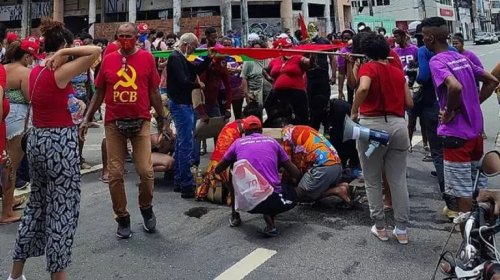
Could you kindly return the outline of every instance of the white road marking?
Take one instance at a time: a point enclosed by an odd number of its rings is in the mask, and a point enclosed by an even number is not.
[[[421,142],[422,142],[422,136],[416,135],[414,135],[411,142],[411,146],[413,147],[417,145]]]
[[[215,280],[241,280],[251,272],[257,268],[278,252],[276,251],[262,248],[258,248],[252,252],[244,258],[232,266],[214,279]]]
[[[100,164],[92,166],[90,169],[81,170],[81,175],[84,175],[90,173],[95,172],[102,169],[103,165],[101,164]]]

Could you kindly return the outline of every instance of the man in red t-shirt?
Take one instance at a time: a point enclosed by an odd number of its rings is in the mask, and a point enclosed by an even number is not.
[[[167,124],[164,120],[162,102],[158,91],[160,79],[156,69],[154,59],[150,53],[140,49],[136,46],[137,36],[137,29],[132,23],[126,23],[119,27],[117,33],[120,49],[105,56],[100,71],[96,80],[96,93],[93,97],[84,121],[81,126],[81,133],[82,139],[86,131],[88,124],[104,99],[106,104],[105,127],[108,166],[109,172],[109,185],[113,207],[118,225],[117,236],[121,238],[127,238],[131,236],[130,225],[130,217],[127,206],[123,175],[125,158],[127,154],[127,138],[131,141],[133,149],[133,157],[141,182],[139,186],[139,205],[144,221],[144,229],[148,232],[155,232],[156,220],[152,207],[154,176],[151,158],[150,123],[151,116],[150,111],[151,106],[159,113],[158,127],[162,128],[161,135],[171,134]]]

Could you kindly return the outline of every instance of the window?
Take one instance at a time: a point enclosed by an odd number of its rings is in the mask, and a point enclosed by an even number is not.
[[[452,6],[452,0],[439,0],[439,3],[445,5]]]

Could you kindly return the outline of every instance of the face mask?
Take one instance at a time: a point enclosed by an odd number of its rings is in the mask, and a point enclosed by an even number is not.
[[[173,46],[175,42],[169,41],[166,42],[167,46],[172,47]]]
[[[125,51],[129,51],[133,49],[135,47],[136,43],[136,38],[134,37],[132,38],[119,38],[118,40],[122,49]]]

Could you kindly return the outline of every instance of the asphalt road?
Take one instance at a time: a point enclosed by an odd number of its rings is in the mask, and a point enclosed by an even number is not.
[[[126,175],[127,190],[134,234],[130,240],[118,240],[115,236],[116,224],[113,219],[108,188],[98,180],[100,173],[89,173],[83,177],[81,213],[77,235],[73,249],[73,263],[69,270],[70,279],[240,279],[245,275],[247,279],[430,279],[440,251],[451,225],[440,213],[443,206],[438,190],[436,179],[431,177],[432,164],[420,161],[424,155],[421,143],[417,143],[409,157],[408,169],[411,212],[410,245],[400,246],[393,238],[388,242],[381,242],[370,234],[371,224],[367,205],[358,205],[355,209],[347,210],[337,209],[335,200],[323,201],[320,206],[300,206],[279,216],[277,224],[282,234],[276,238],[263,238],[256,231],[264,225],[261,216],[242,214],[243,224],[240,228],[229,228],[228,221],[230,212],[227,207],[181,199],[179,194],[173,192],[171,183],[163,181],[161,174],[157,174],[154,207],[158,220],[158,233],[148,235],[142,231],[142,221],[137,204],[137,177],[132,165],[127,168],[133,172]],[[10,270],[12,250],[18,225],[0,226],[0,279],[6,279]],[[487,136],[484,150],[490,150],[494,144],[495,136],[500,129],[498,115],[499,109],[497,99],[493,97],[483,105]],[[100,163],[100,142],[103,129],[91,129],[85,153],[86,160],[94,165]],[[500,54],[500,49],[497,45],[469,46],[478,54],[488,70],[492,69]],[[28,279],[49,279],[45,269],[45,258],[30,259],[27,263],[25,273]],[[199,218],[187,216],[186,212],[202,206],[208,212]],[[461,237],[456,233],[450,240],[450,248],[457,248]],[[500,187],[498,179],[491,184]],[[390,213],[387,220],[392,223]]]

